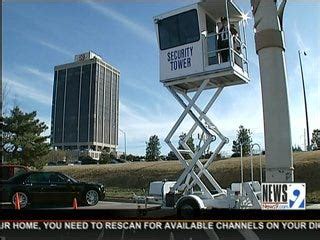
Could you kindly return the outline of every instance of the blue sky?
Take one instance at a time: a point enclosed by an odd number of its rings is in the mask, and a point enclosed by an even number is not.
[[[88,3],[63,1],[43,3],[38,2],[23,3],[18,1],[3,3],[3,77],[5,88],[5,105],[7,113],[13,104],[17,104],[25,111],[37,110],[39,118],[50,126],[53,77],[53,66],[73,61],[74,55],[92,49],[121,71],[120,88],[120,126],[127,134],[127,153],[145,154],[145,143],[151,135],[156,134],[161,138],[162,154],[167,154],[169,150],[163,140],[183,110],[159,81],[159,67],[157,42],[152,17],[167,11],[192,3],[194,1],[155,1],[149,4],[147,1],[93,2]],[[301,79],[297,49],[306,50],[308,54],[303,60],[309,115],[310,132],[316,128],[320,128],[320,69],[320,2],[309,0],[297,0],[287,3],[284,20],[288,85],[292,135],[292,143],[303,146],[303,136],[305,124]],[[253,131],[253,141],[263,144],[263,123],[258,61],[254,46],[253,35],[253,19],[248,22],[247,32],[251,82],[247,85],[237,86],[226,88],[209,115],[217,126],[232,142],[224,147],[223,152],[230,151],[237,129],[241,124]],[[240,0],[236,1],[245,12],[250,12],[249,1]],[[177,133],[186,132],[193,122],[188,118]],[[123,135],[119,132],[119,150],[123,151]],[[209,97],[206,93],[200,100],[200,105]]]

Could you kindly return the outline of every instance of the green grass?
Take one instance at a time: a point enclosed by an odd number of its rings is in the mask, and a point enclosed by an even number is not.
[[[141,196],[144,196],[146,192],[146,189],[134,188],[124,188],[114,187],[110,187],[106,189],[106,200],[115,200],[119,201],[124,200],[124,201],[128,200],[132,200],[134,198],[132,198],[134,194]]]
[[[158,180],[176,180],[183,171],[182,165],[177,161],[161,161],[157,162],[143,162],[119,164],[101,165],[86,165],[50,167],[45,167],[44,171],[58,171],[63,172],[77,179],[84,181],[103,183],[106,187],[107,191],[107,198],[131,198],[134,191],[137,194],[143,194],[143,189],[147,190],[150,182]],[[294,154],[295,182],[305,182],[307,185],[307,200],[310,202],[320,202],[320,151],[304,152]],[[240,182],[240,158],[233,158],[214,162],[208,169],[214,176],[223,188],[229,187],[232,182]],[[250,158],[244,158],[244,180],[250,180]],[[259,179],[259,157],[254,157],[254,175],[255,179]],[[265,164],[264,155],[262,159],[264,169]]]

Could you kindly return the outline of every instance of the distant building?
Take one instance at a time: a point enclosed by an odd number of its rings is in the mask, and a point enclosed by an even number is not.
[[[52,109],[51,136],[51,143],[54,148],[66,150],[72,150],[78,155],[88,155],[98,160],[102,149],[110,151],[115,150],[118,144],[119,104],[119,84],[120,72],[116,69],[107,63],[99,56],[92,52],[75,55],[75,61],[71,63],[55,66],[54,71],[54,79]]]

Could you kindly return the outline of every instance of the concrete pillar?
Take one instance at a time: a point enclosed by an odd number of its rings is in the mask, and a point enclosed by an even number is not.
[[[294,175],[292,153],[291,133],[289,112],[286,79],[286,69],[284,53],[285,49],[282,28],[280,23],[276,1],[266,0],[251,0],[252,7],[255,23],[255,32],[256,50],[259,57],[262,96],[263,104],[264,126],[266,158],[266,182],[294,182]]]

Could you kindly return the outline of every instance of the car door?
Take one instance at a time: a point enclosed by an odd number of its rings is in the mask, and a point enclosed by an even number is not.
[[[73,194],[73,186],[68,180],[65,176],[58,173],[52,172],[54,173],[50,173],[49,177],[50,187],[51,194],[54,194],[53,198],[56,203],[68,203],[72,204]]]
[[[25,188],[29,195],[32,203],[41,203],[48,202],[52,196],[50,196],[50,192],[48,192],[48,188],[49,182],[48,174],[43,172],[36,172],[29,175],[24,182]]]

